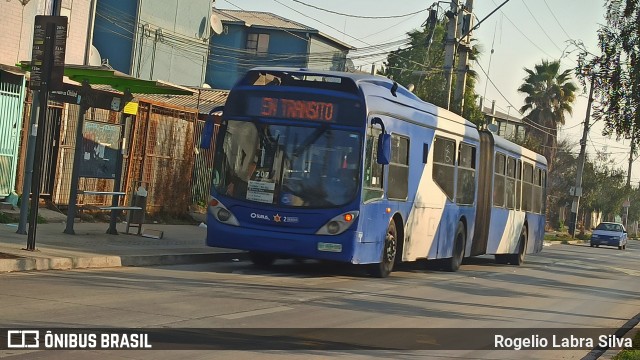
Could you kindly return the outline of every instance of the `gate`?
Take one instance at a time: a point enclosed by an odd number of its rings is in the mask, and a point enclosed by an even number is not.
[[[9,195],[15,189],[18,154],[18,148],[20,140],[20,132],[22,127],[22,123],[24,103],[24,97],[26,92],[24,76],[11,73],[0,69],[0,197]]]

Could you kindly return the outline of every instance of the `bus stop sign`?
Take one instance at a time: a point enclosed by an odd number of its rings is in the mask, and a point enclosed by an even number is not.
[[[62,90],[66,50],[67,28],[67,17],[63,16],[47,16],[37,15],[35,19],[32,51],[30,88],[33,90]]]

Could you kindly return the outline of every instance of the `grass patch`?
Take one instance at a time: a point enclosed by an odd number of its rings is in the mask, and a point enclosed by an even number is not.
[[[0,223],[18,223],[20,218],[19,214],[8,213],[0,212]],[[38,224],[42,224],[47,223],[46,219],[39,215],[38,214],[37,222]]]
[[[550,234],[546,234],[545,233],[544,240],[549,241],[566,241],[571,240],[571,236],[567,233],[558,233],[552,234],[554,233]]]
[[[635,335],[632,340],[633,344],[633,348],[623,350],[614,357],[613,356],[613,360],[640,360],[640,331],[636,331]]]

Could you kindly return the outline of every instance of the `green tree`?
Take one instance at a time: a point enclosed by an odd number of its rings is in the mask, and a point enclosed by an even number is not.
[[[554,158],[554,162],[551,167],[555,170],[548,173],[547,186],[547,218],[550,225],[556,226],[560,217],[559,212],[561,208],[565,208],[565,217],[570,210],[573,198],[569,193],[569,188],[575,184],[576,172],[576,156],[571,149],[576,145],[571,143],[565,139],[558,142],[556,155]],[[533,137],[525,137],[531,145]],[[533,146],[529,148],[537,151]],[[523,143],[519,145],[527,145]]]
[[[640,92],[640,20],[640,0],[606,0],[606,8],[605,21],[598,31],[598,39],[601,55],[595,56],[585,50],[580,54],[578,72],[579,77],[584,84],[586,80],[595,80],[595,98],[600,100],[594,107],[594,118],[604,120],[605,128],[604,135],[615,135],[619,138],[631,138],[637,146],[640,142],[638,134],[640,130]]]
[[[432,30],[427,27],[420,30],[415,30],[408,33],[409,41],[408,47],[396,50],[389,54],[382,70],[379,74],[393,79],[399,83],[407,86],[412,83],[415,87],[413,92],[421,99],[441,107],[445,107],[447,92],[445,88],[446,82],[443,71],[444,59],[445,22],[438,22]],[[478,125],[485,120],[477,104],[477,96],[475,92],[475,87],[477,83],[477,73],[471,70],[467,74],[467,79],[465,89],[465,104],[462,116]],[[479,48],[475,45],[469,59],[475,60],[479,55]],[[452,81],[455,85],[455,75]]]
[[[544,60],[539,64],[535,65],[533,70],[524,68],[527,75],[524,79],[524,83],[517,90],[525,95],[524,104],[519,111],[526,113],[526,117],[539,126],[534,126],[529,130],[532,135],[539,138],[544,148],[543,152],[549,164],[553,164],[557,146],[557,140],[558,126],[565,124],[565,113],[572,114],[572,106],[575,100],[576,84],[571,81],[571,75],[573,68],[560,72],[560,62]]]

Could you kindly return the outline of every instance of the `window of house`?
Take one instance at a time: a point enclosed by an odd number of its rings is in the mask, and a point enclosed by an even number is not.
[[[246,46],[247,50],[253,51],[259,55],[264,55],[268,53],[269,42],[270,36],[269,34],[248,34],[247,39],[247,44]]]
[[[455,188],[454,185],[455,174],[456,146],[456,142],[451,139],[441,137],[437,137],[434,139],[433,150],[434,154],[433,161],[433,173],[432,175],[435,182],[442,190],[451,201],[453,201]]]

